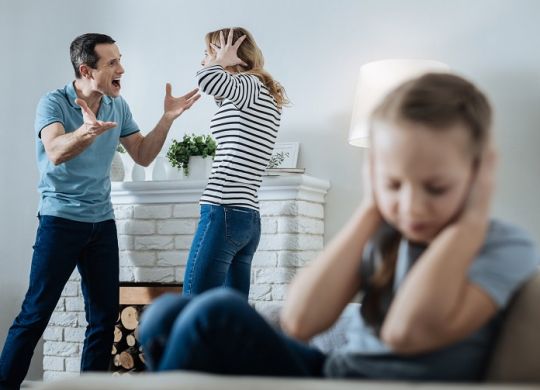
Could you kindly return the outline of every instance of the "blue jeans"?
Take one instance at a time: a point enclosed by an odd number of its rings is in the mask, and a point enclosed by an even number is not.
[[[235,375],[317,377],[321,377],[325,355],[316,349],[289,337],[275,329],[265,321],[261,315],[252,308],[241,293],[227,288],[217,288],[199,295],[190,297],[168,294],[161,297],[144,312],[139,329],[139,339],[144,350],[147,365],[152,371],[186,370]]]
[[[81,276],[81,285],[84,298],[87,326],[81,360],[81,371],[101,371],[108,370],[112,345],[114,328],[118,315],[119,289],[119,259],[116,226],[113,219],[97,223],[85,223],[52,216],[39,216],[39,226],[37,232],[31,267],[29,286],[20,311],[9,330],[0,359],[0,386],[18,388],[25,377],[28,370],[35,346],[45,329],[59,299],[65,285],[76,266]]]
[[[251,263],[259,242],[261,233],[259,212],[248,208],[203,204],[201,208],[199,224],[192,243],[188,259],[184,278],[183,291],[184,295],[199,294],[212,288],[224,286],[233,288],[248,296],[250,285]]]

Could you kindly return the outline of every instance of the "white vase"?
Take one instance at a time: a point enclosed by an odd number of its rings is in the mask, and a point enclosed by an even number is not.
[[[145,181],[145,168],[137,164],[134,164],[132,169],[132,173],[131,175],[132,181]]]
[[[201,180],[208,179],[211,169],[212,162],[212,158],[210,157],[203,158],[202,156],[191,156],[189,162],[189,172],[186,178],[192,180]]]
[[[115,152],[113,158],[111,165],[110,177],[111,181],[117,182],[122,181],[124,180],[125,172],[123,162],[121,156],[119,152]]]
[[[167,166],[168,162],[164,156],[157,156],[154,162],[152,170],[152,180],[156,181],[167,180]]]

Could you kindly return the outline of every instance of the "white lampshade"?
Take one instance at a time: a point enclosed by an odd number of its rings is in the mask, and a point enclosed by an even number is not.
[[[369,120],[372,112],[389,92],[404,82],[411,79],[426,73],[435,72],[448,72],[450,68],[445,64],[441,62],[431,60],[413,59],[390,59],[367,63],[360,68],[349,134],[349,144],[356,146],[365,147],[369,147]]]

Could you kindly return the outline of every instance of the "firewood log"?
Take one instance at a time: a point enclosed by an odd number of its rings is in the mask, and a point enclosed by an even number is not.
[[[113,338],[114,343],[117,343],[121,341],[123,336],[123,333],[120,327],[117,325],[114,330],[114,340]]]
[[[132,332],[131,334],[126,335],[126,344],[130,347],[134,347],[136,345],[137,341],[135,336]]]
[[[119,355],[118,354],[121,367],[128,370],[132,369],[135,365],[135,361],[132,355],[126,350],[127,351],[122,351]]]
[[[121,317],[121,323],[124,327],[126,329],[132,331],[137,328],[139,321],[139,312],[137,308],[133,306],[127,306],[122,310],[120,315]]]

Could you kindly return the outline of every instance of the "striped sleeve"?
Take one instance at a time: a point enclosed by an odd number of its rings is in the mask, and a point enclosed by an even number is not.
[[[260,92],[261,85],[259,80],[255,75],[241,74],[232,74],[228,72],[220,65],[215,65],[201,69],[197,73],[197,79],[200,90],[218,100],[227,99],[231,101],[237,108],[243,108],[252,106]]]

